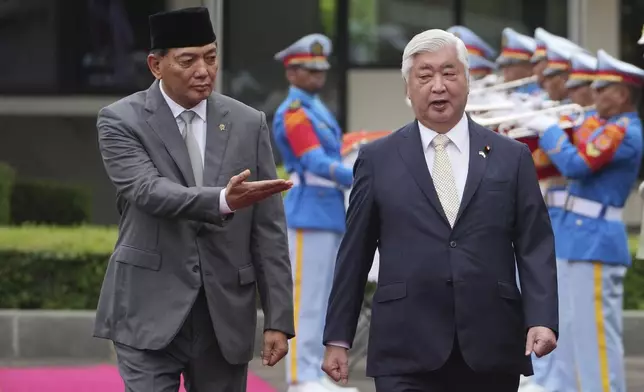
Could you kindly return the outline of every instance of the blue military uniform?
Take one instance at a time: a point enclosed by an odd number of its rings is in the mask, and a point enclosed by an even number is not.
[[[559,222],[558,257],[568,261],[569,302],[559,305],[564,307],[562,324],[561,339],[567,336],[572,342],[575,360],[567,365],[569,374],[576,373],[580,387],[571,382],[560,390],[607,391],[625,391],[622,333],[623,278],[632,259],[628,247],[626,228],[621,216],[623,208],[637,177],[642,156],[642,126],[637,112],[628,112],[601,119],[596,116],[589,117],[579,130],[575,131],[577,145],[573,144],[557,125],[548,126],[540,139],[540,146],[563,175],[570,179],[564,213]],[[644,70],[618,60],[601,49],[598,53],[596,75],[592,87],[598,91],[614,83],[624,83],[638,88],[644,81]]]
[[[550,391],[565,391],[564,386],[576,384],[575,372],[571,366],[574,362],[572,339],[567,334],[571,326],[566,324],[570,310],[567,305],[570,299],[571,288],[568,273],[568,261],[560,257],[561,246],[565,245],[566,238],[565,231],[561,230],[560,222],[563,217],[568,185],[564,177],[544,179],[541,183],[552,224],[555,240],[557,260],[558,285],[560,309],[560,332],[557,350],[547,356],[539,358],[533,357],[534,376],[532,381]],[[564,73],[570,75],[573,69],[572,57],[578,53],[584,53],[580,47],[575,51],[563,38],[550,40],[545,46],[546,52],[546,66],[543,72],[544,78],[548,79]],[[575,123],[578,119],[575,115],[568,115],[562,119]],[[585,121],[595,113],[592,111],[584,113],[584,118],[578,120]],[[591,63],[585,73],[594,74],[594,64]],[[572,102],[567,98],[561,102],[565,104]],[[579,126],[574,129],[574,134],[583,127]],[[553,164],[548,159],[547,164]],[[586,61],[585,56],[582,60]]]
[[[338,389],[325,379],[321,367],[324,350],[322,338],[327,302],[332,283],[336,255],[341,238],[345,230],[345,198],[344,191],[352,186],[352,170],[341,163],[342,131],[333,115],[317,96],[294,86],[290,86],[288,95],[275,112],[273,129],[276,145],[282,156],[286,171],[290,174],[295,186],[286,194],[284,200],[294,284],[294,304],[296,337],[291,340],[286,363],[287,382],[291,385],[288,391],[309,392],[325,391]],[[331,51],[331,41],[325,35],[313,34],[304,37],[275,55],[275,59],[282,62],[286,68],[296,66],[311,70],[325,71],[329,68],[328,57]]]
[[[502,30],[502,48],[501,53],[496,60],[497,65],[501,68],[519,63],[530,62],[533,55],[536,49],[536,41],[531,37],[521,34],[511,28],[507,27]],[[536,81],[531,83],[521,86],[513,90],[514,92],[532,95],[539,95],[543,93]]]

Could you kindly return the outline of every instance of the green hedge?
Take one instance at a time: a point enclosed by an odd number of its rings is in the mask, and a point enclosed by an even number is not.
[[[71,227],[23,226],[21,227],[0,227],[0,308],[43,309],[95,309],[106,266],[118,233],[114,228],[93,227],[89,226]]]
[[[285,179],[285,180],[289,178],[289,176],[284,167],[282,166],[277,166],[277,177],[281,179]]]
[[[10,214],[11,196],[15,179],[15,172],[12,167],[6,164],[0,163],[0,225],[7,225],[10,221]]]
[[[18,180],[14,186],[11,202],[11,224],[19,225],[24,223],[47,224],[66,226],[87,223],[91,221],[91,194],[88,188],[44,180]]]
[[[0,308],[45,309],[95,309],[106,266],[117,237],[116,228],[91,226],[65,227],[31,226],[26,225],[19,227],[0,227]],[[644,309],[644,262],[636,262],[627,273],[625,287],[625,309]],[[638,240],[634,235],[630,240],[631,251],[635,252]],[[375,288],[371,283],[366,291],[371,294]]]

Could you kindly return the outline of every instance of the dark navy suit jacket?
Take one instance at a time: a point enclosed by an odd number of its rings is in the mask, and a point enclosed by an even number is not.
[[[431,371],[440,368],[450,356],[456,334],[464,360],[476,372],[503,372],[532,375],[531,359],[524,355],[527,329],[533,326],[545,326],[558,333],[558,311],[556,265],[553,234],[549,215],[540,190],[533,160],[526,145],[488,130],[469,119],[470,158],[466,184],[456,223],[452,230],[442,209],[425,159],[418,126],[416,120],[386,137],[363,146],[354,167],[354,183],[347,213],[347,231],[340,245],[326,319],[324,343],[335,341],[353,342],[366,282],[376,248],[381,252],[378,285],[373,300],[366,375],[373,377]],[[516,287],[516,265],[519,271],[521,291]],[[485,157],[478,153],[489,149]]]

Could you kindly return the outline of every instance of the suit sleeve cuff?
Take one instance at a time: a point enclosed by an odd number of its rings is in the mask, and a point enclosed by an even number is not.
[[[341,347],[347,349],[351,348],[350,347],[350,346],[347,342],[339,341],[331,341],[326,344],[328,346],[334,346]]]
[[[219,200],[219,210],[221,214],[225,215],[233,213],[233,212],[229,207],[226,200],[226,188],[223,188],[220,193]]]

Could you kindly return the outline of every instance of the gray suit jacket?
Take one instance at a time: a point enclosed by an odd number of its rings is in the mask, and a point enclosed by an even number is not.
[[[224,357],[232,364],[246,363],[252,358],[256,325],[256,290],[258,288],[265,315],[264,328],[282,331],[289,337],[294,337],[292,291],[292,281],[282,200],[279,194],[227,217],[219,214],[219,195],[231,177],[247,168],[251,170],[249,181],[277,178],[265,114],[228,97],[215,93],[207,101],[207,134],[203,189],[196,188],[187,149],[169,107],[163,98],[157,81],[148,90],[133,94],[101,110],[97,122],[99,146],[106,171],[117,190],[117,207],[121,216],[117,244],[108,265],[98,305],[94,335],[139,349],[161,349],[171,342],[189,312],[201,286],[204,287],[215,332]]]

